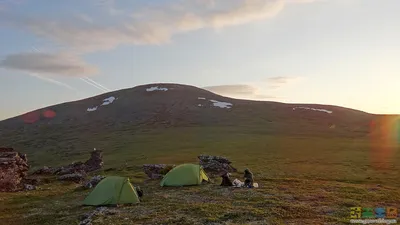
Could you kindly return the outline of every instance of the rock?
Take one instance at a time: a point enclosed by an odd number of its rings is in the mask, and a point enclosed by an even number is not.
[[[83,186],[88,189],[94,188],[101,180],[105,178],[104,176],[98,175],[93,177],[88,181],[83,185]]]
[[[89,213],[87,213],[80,217],[80,221],[79,225],[91,225],[93,217],[100,215],[113,215],[118,213],[118,211],[112,210],[112,211],[110,210],[106,207],[100,207]]]
[[[94,171],[102,168],[103,164],[102,155],[102,151],[96,150],[95,150],[91,152],[91,156],[85,163],[79,162],[75,162],[70,164],[66,166],[58,167],[54,168],[45,166],[45,167],[34,172],[33,174],[38,175],[57,175],[61,176],[69,174],[80,173],[84,170],[85,173]]]
[[[72,181],[76,183],[80,183],[85,180],[85,174],[81,172],[82,173],[76,173],[63,175],[58,177],[58,180],[67,181]]]
[[[41,180],[37,178],[24,178],[22,182],[25,184],[36,186],[41,182]]]
[[[32,190],[36,190],[36,187],[33,185],[28,184],[24,184],[24,189],[29,191]]]
[[[233,163],[225,157],[218,156],[202,155],[198,156],[200,162],[198,163],[202,166],[206,173],[212,176],[220,176],[229,172],[237,172],[237,169],[236,169],[229,164]]]
[[[50,175],[55,174],[61,170],[60,168],[55,168],[44,166],[44,167],[32,173],[32,175]]]
[[[159,179],[163,178],[165,174],[169,172],[171,169],[175,167],[175,165],[161,164],[145,164],[144,166],[143,164],[143,169],[147,176],[151,179]]]
[[[86,168],[84,164],[81,162],[74,163],[76,162],[74,162],[66,167],[62,167],[55,173],[60,176],[63,175],[69,174],[78,173],[81,171],[85,171],[86,173]]]
[[[27,176],[27,172],[29,168],[26,155],[17,152],[12,148],[0,148],[0,192],[12,192],[24,189],[23,188],[22,180]]]
[[[91,152],[91,157],[84,163],[86,172],[90,172],[98,170],[102,168],[104,163],[103,164],[102,155],[102,151],[96,150],[95,150]]]

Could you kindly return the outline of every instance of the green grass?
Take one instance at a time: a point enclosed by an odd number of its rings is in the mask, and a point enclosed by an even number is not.
[[[95,217],[93,224],[270,224],[345,224],[349,222],[350,207],[358,206],[363,207],[387,206],[400,207],[400,189],[399,170],[400,158],[397,146],[386,146],[389,151],[375,152],[369,139],[295,136],[272,136],[257,131],[228,128],[176,128],[172,129],[138,132],[128,135],[124,132],[111,134],[82,135],[76,139],[74,145],[69,148],[67,142],[59,143],[55,147],[47,145],[41,149],[31,150],[27,152],[34,169],[44,165],[55,166],[76,160],[83,160],[88,157],[90,149],[94,147],[104,150],[105,168],[117,168],[109,172],[100,171],[99,174],[128,176],[135,185],[141,186],[145,193],[143,200],[139,205],[116,208],[116,214]],[[77,189],[77,185],[54,181],[35,191],[15,193],[0,193],[0,221],[4,224],[16,225],[29,224],[78,224],[79,216],[93,209],[79,205],[90,191]],[[220,178],[213,179],[213,183],[195,187],[173,188],[160,188],[158,181],[147,181],[145,174],[140,170],[143,163],[172,163],[197,162],[198,154],[222,155],[232,160],[235,167],[242,171],[247,167],[253,171],[256,180],[261,186],[257,189],[241,189],[223,188],[219,186]],[[234,173],[232,177],[242,179],[242,173]]]

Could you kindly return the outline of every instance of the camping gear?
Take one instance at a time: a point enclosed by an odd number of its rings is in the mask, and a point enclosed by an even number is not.
[[[111,176],[103,179],[95,188],[86,198],[83,203],[83,205],[97,206],[106,205],[129,204],[136,203],[140,202],[138,195],[134,188],[130,182],[129,178],[123,177]]]
[[[160,183],[161,186],[182,186],[199,185],[201,184],[203,180],[208,181],[210,180],[204,171],[201,166],[193,164],[183,164],[178,166],[177,166],[168,172],[164,177]]]
[[[245,183],[237,179],[236,178],[233,182],[233,187],[240,188],[244,187],[251,188],[257,188],[259,187],[258,183],[253,183],[253,186],[246,186]]]

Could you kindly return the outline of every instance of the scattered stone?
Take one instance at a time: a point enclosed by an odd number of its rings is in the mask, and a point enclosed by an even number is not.
[[[85,179],[85,174],[83,173],[72,173],[74,174],[69,174],[63,175],[58,177],[58,180],[65,181],[72,181],[76,183],[80,183],[84,181]]]
[[[91,178],[91,179],[84,184],[84,186],[86,189],[90,189],[95,187],[101,180],[105,178],[104,176],[98,175]]]
[[[164,176],[166,174],[172,169],[176,166],[175,165],[161,164],[145,164],[144,166],[143,164],[143,169],[147,176],[151,179],[162,179]]]
[[[80,217],[80,221],[79,225],[91,225],[92,223],[93,217],[101,215],[113,215],[118,213],[119,212],[115,210],[111,210],[106,207],[100,207],[89,213],[87,213]]]
[[[202,155],[198,156],[198,157],[200,161],[199,165],[200,164],[208,175],[213,176],[220,176],[227,173],[232,172],[237,172],[237,169],[233,167],[229,164],[233,163],[225,157],[218,156]]]
[[[12,192],[17,191],[23,189],[23,185],[22,182],[23,178],[27,176],[27,172],[29,168],[26,155],[15,151],[13,148],[0,148],[0,192]]]

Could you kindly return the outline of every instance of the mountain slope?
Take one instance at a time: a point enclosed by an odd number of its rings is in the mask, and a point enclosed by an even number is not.
[[[110,143],[115,141],[120,149],[130,144],[140,134],[148,132],[175,132],[171,130],[189,128],[202,128],[195,134],[200,138],[199,143],[211,134],[212,128],[219,135],[247,134],[282,135],[294,135],[328,137],[364,137],[368,135],[371,121],[379,117],[359,111],[335,106],[289,104],[270,102],[241,100],[224,97],[196,87],[176,84],[150,84],[112,92],[86,99],[47,107],[36,111],[0,122],[0,146],[14,146],[24,152],[31,153],[36,159],[45,154],[57,155],[63,158],[81,157],[81,152],[88,148],[107,146],[114,148]]]

